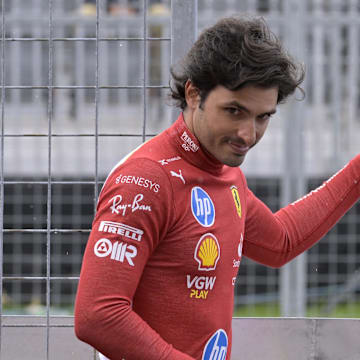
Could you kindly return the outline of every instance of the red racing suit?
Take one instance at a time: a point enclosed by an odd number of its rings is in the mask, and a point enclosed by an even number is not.
[[[184,360],[188,359],[219,360],[230,359],[232,336],[231,329],[235,280],[242,255],[269,266],[280,267],[317,242],[360,197],[360,159],[359,155],[324,184],[303,198],[273,214],[248,188],[240,167],[231,168],[220,163],[203,149],[196,138],[188,129],[182,115],[171,127],[139,147],[119,163],[108,176],[100,195],[96,214],[84,256],[75,308],[75,330],[78,337],[93,346],[111,360],[154,359]]]

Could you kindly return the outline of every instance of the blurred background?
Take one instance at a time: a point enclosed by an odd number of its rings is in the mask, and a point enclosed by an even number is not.
[[[1,0],[1,163],[0,170],[1,282],[0,289],[1,301],[0,314],[25,315],[63,314],[71,316],[83,252],[91,226],[98,193],[108,172],[127,153],[141,143],[169,126],[176,116],[168,100],[169,69],[175,49],[184,46],[181,37],[174,42],[173,23],[182,24],[169,0],[97,0]],[[197,32],[224,16],[247,12],[263,16],[293,55],[306,66],[305,99],[300,101],[300,93],[279,107],[263,140],[249,155],[243,167],[249,186],[273,211],[318,186],[359,152],[360,119],[359,64],[360,38],[360,0],[355,0],[194,0],[189,16],[197,23]],[[356,204],[331,232],[306,254],[281,270],[266,268],[247,259],[242,260],[236,285],[234,316],[295,316],[360,317],[360,204]]]

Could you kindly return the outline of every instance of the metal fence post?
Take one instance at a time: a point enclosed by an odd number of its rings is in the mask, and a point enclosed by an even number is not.
[[[295,96],[290,99],[288,106],[288,115],[284,123],[284,158],[282,184],[282,193],[281,198],[283,207],[288,204],[304,195],[305,192],[304,143],[303,135],[304,131],[303,101],[298,101]],[[306,254],[302,254],[281,269],[280,285],[281,307],[281,312],[282,316],[305,316],[306,304],[306,267],[307,263]],[[300,62],[304,57],[304,38],[305,34],[303,30],[304,18],[304,3],[294,0],[286,2],[285,16],[289,19],[294,19],[290,22],[286,22],[287,29],[286,33],[285,44],[292,55]]]
[[[182,59],[195,41],[197,36],[198,20],[198,0],[173,0],[171,4],[171,64],[175,64]],[[171,117],[174,122],[179,114],[179,109],[173,107]]]
[[[4,241],[3,233],[4,223],[3,225],[4,205],[4,126],[5,104],[5,18],[4,11],[5,1],[3,0],[1,2],[1,47],[0,52],[1,50],[0,60],[1,58],[0,66],[1,88],[1,125],[0,132],[1,130],[0,149],[0,217],[0,357],[1,359],[2,345],[3,313],[3,300],[2,302],[3,294],[3,239]]]

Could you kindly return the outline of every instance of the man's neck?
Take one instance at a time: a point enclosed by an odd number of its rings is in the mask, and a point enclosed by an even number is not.
[[[193,119],[193,115],[194,115],[192,110],[188,107],[186,107],[183,112],[183,115],[185,123],[190,131],[194,134]]]

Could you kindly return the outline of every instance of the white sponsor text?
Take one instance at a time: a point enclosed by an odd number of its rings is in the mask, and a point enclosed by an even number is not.
[[[182,148],[183,146],[184,150],[189,151],[196,152],[199,148],[199,146],[194,143],[194,142],[187,133],[188,132],[184,131],[181,137],[181,139],[185,142],[182,144]]]
[[[113,234],[117,234],[137,241],[141,241],[141,238],[144,232],[143,231],[133,227],[120,223],[109,221],[101,221],[101,222],[98,229],[99,231],[108,233]]]
[[[101,257],[106,257],[110,255],[110,259],[117,261],[122,262],[126,259],[130,266],[134,266],[133,258],[137,256],[137,249],[135,246],[131,245],[121,242],[116,241],[113,245],[109,239],[103,238],[97,241],[94,247],[94,252],[96,256]]]
[[[128,209],[131,210],[132,213],[136,211],[146,211],[151,212],[151,207],[150,205],[142,204],[141,201],[143,200],[144,196],[143,194],[137,194],[134,198],[131,204],[122,204],[122,195],[117,195],[112,198],[112,199],[108,201],[113,204],[110,207],[111,210],[113,214],[120,214],[121,212],[121,215],[125,216]]]
[[[164,166],[165,165],[169,164],[171,162],[176,161],[181,159],[181,157],[179,156],[178,156],[171,158],[167,159],[163,159],[158,161],[160,164]]]
[[[135,184],[141,187],[148,188],[156,193],[160,190],[160,185],[153,181],[142,177],[138,177],[130,175],[124,175],[120,174],[115,180],[116,184]]]
[[[191,277],[190,275],[187,275],[187,288],[190,289],[190,298],[201,299],[207,299],[208,294],[213,288],[216,280],[216,276],[212,277],[204,276],[196,276],[192,278]]]

